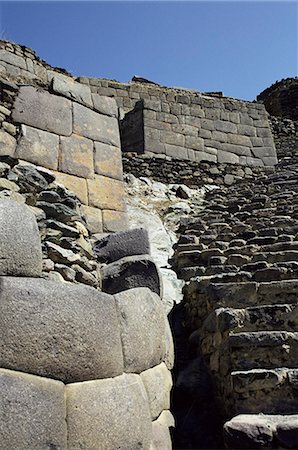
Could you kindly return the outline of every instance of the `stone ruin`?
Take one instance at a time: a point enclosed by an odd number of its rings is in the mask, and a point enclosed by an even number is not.
[[[297,448],[298,420],[297,384],[298,358],[297,306],[298,276],[297,176],[298,172],[297,117],[289,115],[293,94],[279,94],[277,85],[261,94],[262,102],[247,102],[225,97],[220,93],[204,93],[177,88],[167,88],[137,77],[130,83],[84,77],[75,77],[61,69],[51,67],[28,48],[0,40],[0,297],[1,369],[0,448],[4,450],[50,449],[159,450],[195,448]],[[208,186],[201,211],[197,216],[184,215],[181,219],[171,264],[180,279],[185,281],[183,301],[167,315],[163,299],[163,278],[150,253],[150,243],[146,229],[130,229],[126,210],[124,171],[138,177],[148,177],[163,183],[178,183],[195,188]],[[295,82],[283,81],[291,93],[295,91]],[[187,196],[188,189],[181,187],[178,196]]]

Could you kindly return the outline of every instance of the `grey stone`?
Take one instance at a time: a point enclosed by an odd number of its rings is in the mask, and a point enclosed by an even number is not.
[[[290,449],[298,449],[298,418],[297,414],[292,416],[283,416],[281,421],[277,424],[276,429],[276,435],[279,442],[283,447]]]
[[[164,363],[162,363],[152,368],[148,369],[140,374],[142,380],[146,390],[148,397],[152,420],[154,420],[160,415],[163,410],[168,410],[170,407],[170,393],[172,386],[172,379],[171,374]]]
[[[265,157],[275,157],[276,159],[276,151],[274,147],[259,147],[251,149],[254,157],[262,159]]]
[[[27,206],[18,203],[7,199],[0,199],[0,233],[1,237],[0,248],[0,275],[27,276],[31,276],[36,277],[41,276],[42,268],[42,255],[40,238],[36,219]]]
[[[0,369],[0,388],[1,392],[0,403],[0,445],[2,450],[21,450],[25,449],[40,450],[58,449],[67,450],[67,428],[65,420],[66,408],[64,394],[64,384],[58,381],[14,371],[4,369]]]
[[[103,143],[95,142],[94,167],[97,174],[103,175],[108,177],[117,179],[122,180],[123,178],[122,160],[122,156],[121,149],[117,147],[109,145]]]
[[[228,134],[227,137],[227,142],[231,144],[234,144],[239,146],[250,147],[252,146],[251,140],[248,136],[244,136],[235,134]],[[256,139],[255,137],[254,139]]]
[[[271,156],[273,157],[263,157],[262,159],[264,163],[265,166],[273,166],[277,164],[278,162],[278,160],[276,156]]]
[[[51,94],[45,91],[40,91],[31,86],[21,86],[19,93],[15,101],[12,116],[13,120],[18,123],[21,123],[60,135],[70,136],[72,132],[72,112],[71,101],[62,97]]]
[[[218,150],[218,155],[217,157],[218,163],[226,163],[235,164],[239,164],[239,156],[232,153],[220,150]]]
[[[85,104],[92,107],[93,103],[91,98],[91,94],[90,87],[77,82],[71,78],[61,74],[55,74],[52,80],[52,87],[53,91],[66,97],[72,100],[76,100],[77,102]]]
[[[195,159],[197,162],[206,161],[217,162],[217,151],[216,149],[211,149],[216,152],[216,154],[211,154],[210,151],[210,147],[208,147],[204,149],[207,151],[203,152],[199,151],[195,151]]]
[[[262,159],[257,158],[247,157],[246,161],[247,165],[253,167],[264,166],[264,161],[263,163]]]
[[[92,178],[94,174],[93,151],[93,142],[89,139],[84,138],[80,136],[73,135],[69,137],[61,137],[60,140],[61,146],[60,165],[59,169],[63,172],[85,178]]]
[[[201,138],[199,137],[187,136],[185,138],[185,145],[187,148],[191,148],[195,150],[204,151],[204,140]]]
[[[120,139],[118,123],[117,119],[114,117],[110,117],[100,114],[74,102],[73,107],[74,132],[82,136],[101,142],[118,147],[120,147]]]
[[[240,156],[252,156],[251,153],[250,148],[238,145],[231,144],[227,143],[223,143],[220,149],[226,152],[230,152]]]
[[[219,120],[215,120],[214,123],[215,129],[222,132],[227,133],[238,133],[237,126],[233,123]]]
[[[170,432],[168,427],[163,425],[157,420],[152,423],[152,428],[153,438],[150,450],[172,450],[172,445]]]
[[[263,448],[270,448],[273,437],[272,427],[268,424],[258,418],[258,416],[252,415],[239,415],[225,423],[223,430],[224,430],[224,440],[228,448],[244,449]]]
[[[55,134],[44,131],[24,125],[22,125],[21,130],[22,133],[17,145],[16,152],[16,157],[30,162],[34,164],[38,164],[50,169],[57,170],[58,166],[59,141],[59,137]]]
[[[188,153],[186,148],[180,146],[168,144],[164,144],[165,146],[165,151],[166,155],[176,159],[188,159]]]
[[[151,419],[146,392],[139,376],[134,374],[125,374],[113,379],[99,380],[82,383],[71,384],[66,387],[68,442],[70,449],[99,450],[112,450],[116,449],[123,450],[148,450],[152,439]]]
[[[0,130],[0,155],[3,156],[14,156],[16,147],[16,139],[10,135],[10,134],[3,130]]]
[[[252,137],[256,136],[256,131],[255,127],[249,125],[239,124],[238,126],[238,130],[239,134],[246,136],[252,136]]]
[[[259,128],[255,129],[257,130],[257,136],[263,138],[272,138],[272,136],[271,132],[269,128]]]
[[[0,61],[3,62],[13,65],[22,69],[27,69],[26,63],[25,59],[20,56],[17,55],[3,49],[4,50],[0,50]]]
[[[92,96],[93,106],[96,111],[102,114],[118,118],[118,109],[116,101],[114,98],[104,96],[97,94],[92,94]]]
[[[214,121],[210,119],[201,119],[201,128],[207,130],[211,131],[215,130],[215,128]]]
[[[165,345],[165,315],[162,303],[159,297],[147,288],[135,288],[115,295],[120,323],[124,360],[124,370],[127,372],[134,372],[139,373],[161,363],[164,359],[166,350]]]
[[[68,283],[57,283],[52,281],[39,279],[10,277],[3,277],[1,281],[0,324],[1,349],[0,362],[1,367],[12,369],[61,380],[65,382],[83,381],[93,379],[117,376],[123,372],[123,361],[120,332],[114,298],[84,285]]]
[[[117,233],[111,234],[97,241],[94,245],[94,251],[98,260],[102,262],[110,263],[127,256],[150,254],[150,247],[147,229],[139,228]]]
[[[102,287],[103,291],[108,293],[113,294],[137,287],[148,287],[154,292],[162,297],[162,280],[159,271],[152,258],[146,255],[135,255],[133,256],[123,257],[117,261],[107,265],[102,268]]]
[[[174,361],[175,357],[174,352],[174,345],[172,333],[167,316],[165,319],[166,324],[165,325],[165,347],[166,349],[164,361],[166,365],[169,370],[173,369],[174,365]]]

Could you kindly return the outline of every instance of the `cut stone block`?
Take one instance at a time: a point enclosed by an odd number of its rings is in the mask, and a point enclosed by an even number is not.
[[[66,414],[66,409],[64,393],[64,384],[58,381],[4,369],[0,369],[0,388],[1,392],[0,403],[0,433],[1,449],[5,450],[14,449],[46,450],[50,449],[56,449],[67,450],[67,430],[65,418]]]
[[[228,152],[220,150],[218,150],[218,156],[217,154],[218,162],[219,163],[226,163],[235,164],[239,164],[239,156],[235,154]]]
[[[85,285],[66,283],[58,283],[42,279],[3,277],[1,281],[0,324],[0,334],[2,346],[0,357],[0,366],[14,370],[18,370],[56,379],[66,382],[83,381],[93,379],[117,376],[123,372],[123,361],[120,331],[114,298]]]
[[[40,91],[31,86],[21,86],[17,97],[15,101],[12,117],[15,122],[21,123],[60,135],[70,136],[72,132],[72,108],[71,101],[62,97],[51,94],[45,91]]]
[[[170,431],[169,433],[169,428],[161,424],[160,424],[158,420],[157,420],[152,423],[152,428],[153,438],[150,450],[172,450],[172,445]]]
[[[95,142],[95,171],[97,174],[121,180],[123,179],[122,160],[122,156],[121,149],[117,147],[111,146],[103,143]]]
[[[97,241],[94,246],[94,251],[99,261],[108,263],[116,261],[124,257],[138,255],[150,254],[150,247],[148,234],[147,230],[143,228],[134,229],[118,233],[111,234]]]
[[[91,234],[99,233],[103,233],[102,212],[100,209],[91,207],[82,204],[81,209],[82,211],[85,216],[88,228]]]
[[[145,387],[148,396],[150,409],[152,418],[153,421],[160,415],[163,410],[168,410],[170,407],[170,393],[172,386],[172,379],[171,374],[164,363],[159,364],[159,365],[149,369],[141,373],[140,375]]]
[[[91,98],[91,91],[89,86],[79,83],[75,81],[71,78],[61,74],[56,74],[53,78],[52,83],[52,87],[53,91],[78,102],[86,104],[88,106],[94,106]]]
[[[263,448],[270,448],[273,438],[273,433],[271,424],[265,421],[263,418],[256,415],[239,415],[224,424],[224,439],[228,448],[244,449]]]
[[[69,174],[74,175],[85,178],[92,178],[94,175],[93,152],[93,143],[91,140],[84,138],[80,136],[73,135],[69,137],[60,137],[61,147],[61,159],[60,170]]]
[[[18,142],[15,157],[43,166],[49,169],[57,170],[58,166],[59,138],[57,135],[24,125],[21,128],[22,132],[21,137]]]
[[[151,417],[146,392],[139,376],[131,374],[125,374],[113,379],[99,380],[82,383],[70,384],[66,388],[68,435],[68,443],[70,449],[106,450],[110,449],[129,450],[149,450],[152,438]]]
[[[3,62],[13,65],[20,68],[21,69],[27,69],[27,67],[25,59],[9,51],[7,51],[4,49],[2,50],[1,48],[0,53],[0,61]]]
[[[102,209],[108,209],[121,211],[125,211],[125,196],[124,185],[121,181],[113,179],[99,175],[98,175],[93,179],[88,179],[87,181],[89,197],[89,205],[95,207]]]
[[[107,265],[102,269],[103,291],[112,294],[138,287],[148,287],[154,292],[162,297],[162,280],[159,271],[152,258],[146,255],[135,255],[122,258],[117,261]]]
[[[0,130],[0,156],[14,156],[16,147],[16,139],[4,130]]]
[[[40,236],[36,220],[34,215],[27,206],[8,199],[0,199],[0,233],[1,237],[0,248],[0,275],[27,276],[37,277],[42,275],[42,257]]]
[[[91,110],[74,102],[73,106],[74,124],[74,131],[75,133],[93,140],[101,142],[118,147],[120,147],[120,139],[118,123],[117,119],[113,117],[109,117],[98,113]]]
[[[87,183],[86,179],[77,177],[72,175],[65,174],[60,172],[53,172],[56,177],[56,182],[63,185],[68,189],[74,193],[82,203],[86,205],[88,204],[88,200]]]
[[[128,223],[127,214],[124,212],[109,210],[104,210],[102,211],[103,215],[103,231],[110,232],[118,232],[122,231],[127,230],[128,226]]]
[[[115,99],[110,97],[104,96],[97,94],[92,94],[93,106],[96,111],[102,114],[118,118],[118,109],[117,104]]]
[[[159,364],[163,361],[165,354],[165,316],[161,300],[157,295],[153,293],[147,288],[134,288],[115,295],[120,323],[122,344],[123,345],[124,363],[125,371],[139,373]]]

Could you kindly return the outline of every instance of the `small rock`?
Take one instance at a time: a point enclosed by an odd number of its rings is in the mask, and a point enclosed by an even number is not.
[[[76,262],[80,260],[80,255],[76,254],[70,250],[65,249],[61,247],[56,244],[46,241],[46,244],[49,256],[54,262],[64,264],[71,264]]]
[[[98,284],[98,282],[96,278],[92,274],[88,272],[78,265],[76,264],[75,263],[72,267],[76,274],[75,277],[77,281],[88,285],[96,287]]]
[[[67,281],[74,282],[75,280],[76,275],[76,271],[70,267],[67,266],[63,264],[56,263],[55,266],[55,270],[62,275],[63,278]]]

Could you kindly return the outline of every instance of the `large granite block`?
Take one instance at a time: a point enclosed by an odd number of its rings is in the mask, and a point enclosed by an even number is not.
[[[218,163],[226,163],[235,164],[239,164],[239,156],[233,153],[225,151],[219,150],[218,151]]]
[[[21,128],[22,133],[17,145],[15,157],[28,161],[34,164],[40,165],[50,169],[57,170],[58,166],[59,140],[59,136],[55,135],[55,134],[40,130],[23,124]]]
[[[99,380],[82,383],[70,384],[66,388],[68,435],[69,449],[96,450],[112,450],[116,449],[123,450],[149,450],[152,437],[151,418],[146,392],[139,376],[131,374],[125,374],[113,379]]]
[[[27,206],[18,203],[7,199],[0,199],[0,233],[1,237],[0,246],[0,275],[27,276],[31,276],[36,277],[41,276],[42,270],[42,257],[40,236],[36,220],[34,215]]]
[[[102,233],[103,231],[103,224],[102,211],[97,208],[90,207],[85,205],[81,205],[81,209],[86,219],[87,225],[88,228],[91,234],[98,233]]]
[[[99,261],[107,263],[119,260],[121,258],[128,256],[150,254],[150,247],[147,229],[139,228],[117,233],[111,234],[97,241],[94,246],[94,251]]]
[[[85,285],[61,283],[40,279],[3,277],[1,281],[0,324],[0,339],[2,345],[0,355],[0,366],[3,367],[70,382],[117,376],[123,372],[123,360],[119,326],[114,298]]]
[[[46,91],[41,91],[31,86],[21,86],[13,107],[12,117],[15,122],[21,123],[60,135],[70,136],[72,132],[72,106],[71,101],[60,96],[51,94]]]
[[[165,356],[165,315],[161,300],[157,295],[153,293],[147,288],[134,288],[115,295],[116,302],[119,316],[124,359],[124,368],[125,372],[132,372],[139,373],[161,363]]]
[[[58,381],[4,369],[0,369],[0,448],[3,450],[47,450],[52,449],[67,450],[67,428],[65,419],[66,411],[64,392],[64,384]]]
[[[56,178],[56,182],[60,184],[61,184],[74,193],[83,204],[87,205],[88,203],[88,199],[87,182],[85,178],[83,178],[59,172],[54,172],[54,174]]]
[[[4,130],[0,130],[0,155],[3,156],[14,156],[16,147],[16,139]]]
[[[13,53],[5,50],[6,49],[1,49],[0,52],[0,62],[4,62],[15,66],[20,68],[21,69],[27,69],[27,67],[26,62],[24,58]]]
[[[140,375],[145,387],[148,396],[150,409],[152,418],[153,421],[160,415],[163,410],[168,410],[170,407],[170,393],[172,386],[172,379],[171,374],[164,363],[159,364],[159,365],[149,369],[141,373]]]
[[[81,177],[86,178],[92,178],[94,174],[93,151],[93,142],[89,139],[84,138],[80,136],[73,135],[69,137],[60,137],[61,147],[61,157],[60,170],[67,173]]]
[[[87,181],[89,197],[89,205],[95,207],[102,209],[108,209],[121,211],[125,211],[125,195],[124,186],[123,182],[103,176],[98,175],[93,179],[88,179]]]
[[[97,174],[121,180],[123,179],[122,160],[122,156],[121,149],[117,147],[108,145],[103,143],[95,142],[95,150],[94,159],[95,171]]]
[[[117,119],[113,117],[109,117],[98,113],[74,102],[73,106],[74,132],[79,135],[89,138],[93,140],[101,142],[118,147],[120,147],[120,139],[118,123]]]
[[[66,97],[76,101],[87,105],[92,107],[93,103],[91,97],[91,92],[90,87],[77,82],[71,78],[61,74],[54,74],[52,81],[52,87],[53,91]]]
[[[98,113],[118,118],[118,109],[117,104],[115,99],[110,97],[104,96],[97,94],[93,93],[95,94],[92,94],[93,107]]]

